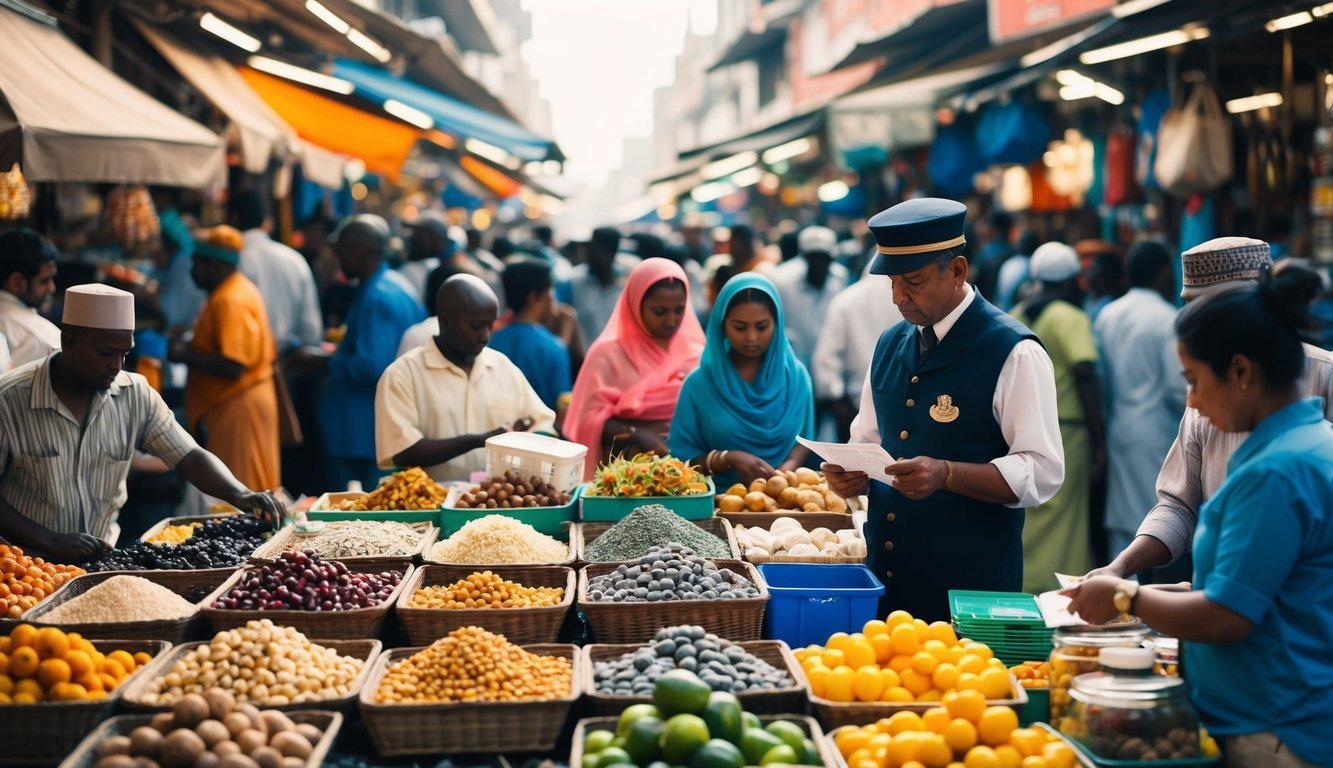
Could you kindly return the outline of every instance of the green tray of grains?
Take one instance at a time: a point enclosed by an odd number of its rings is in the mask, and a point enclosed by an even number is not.
[[[567,526],[558,539],[539,532],[531,526],[502,514],[491,514],[465,524],[458,531],[433,545],[424,555],[427,562],[443,564],[486,565],[527,565],[572,564],[578,547],[576,527]]]
[[[639,497],[590,496],[585,492],[579,502],[580,508],[580,520],[587,522],[604,522],[621,520],[638,508],[646,504],[655,504],[667,507],[686,519],[704,519],[712,517],[714,513],[714,498],[716,488],[711,477],[707,481],[707,489],[698,495]]]
[[[689,520],[658,504],[641,505],[617,523],[584,523],[580,525],[580,538],[583,548],[576,554],[582,562],[628,562],[637,560],[653,547],[675,542],[691,549],[701,556],[709,558],[739,559],[740,554],[730,523],[720,518]]]
[[[194,596],[205,588],[210,592],[230,576],[231,571],[199,571],[194,583],[174,581],[171,587],[161,585],[142,577],[113,572],[85,574],[68,582],[49,599],[24,614],[23,621],[39,626],[59,626],[65,631],[102,639],[151,639],[177,644],[188,639],[204,598],[190,600],[185,595]]]

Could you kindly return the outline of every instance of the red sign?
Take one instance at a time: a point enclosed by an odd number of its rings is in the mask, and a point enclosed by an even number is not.
[[[996,44],[1059,27],[1104,10],[1116,5],[1116,0],[988,0],[988,11],[991,41]]]

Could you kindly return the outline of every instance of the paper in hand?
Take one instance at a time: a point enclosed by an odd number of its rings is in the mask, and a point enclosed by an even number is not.
[[[1060,589],[1043,593],[1037,596],[1037,602],[1046,626],[1050,628],[1056,628],[1070,626],[1081,626],[1089,624],[1076,615],[1069,612],[1068,608],[1073,599],[1069,596],[1062,594]]]
[[[1073,576],[1056,572],[1054,574],[1061,589],[1068,589],[1078,585],[1086,578],[1082,576]]]
[[[885,468],[897,461],[880,445],[875,443],[832,443],[811,441],[798,436],[796,441],[822,458],[825,462],[841,466],[844,470],[865,472],[870,479],[893,485],[897,478],[886,473]]]

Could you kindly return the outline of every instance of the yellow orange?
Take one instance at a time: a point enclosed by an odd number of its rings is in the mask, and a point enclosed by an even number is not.
[[[9,674],[16,679],[32,678],[36,673],[41,660],[36,650],[32,646],[25,645],[15,649],[10,657],[9,666]]]
[[[920,703],[933,703],[942,702],[943,693],[940,691],[933,688],[915,697],[915,700]]]
[[[1000,764],[1000,768],[1021,768],[1021,764],[1023,759],[1016,749],[1009,745],[1002,745],[995,748],[995,752]]]
[[[877,663],[882,665],[887,664],[894,655],[891,638],[887,631],[872,636],[868,639],[874,649]]]
[[[826,650],[836,650],[843,651],[850,642],[851,638],[849,634],[845,632],[836,632],[830,636],[825,646]]]
[[[984,746],[977,746],[968,751],[964,759],[965,768],[999,768],[999,760],[995,753],[991,748]]]
[[[917,634],[915,625],[908,623],[904,623],[893,627],[891,634],[892,647],[897,655],[911,656],[920,650],[921,642]]]
[[[942,621],[937,621],[929,624],[930,633],[932,638],[941,642],[947,646],[955,645],[958,641],[955,631],[950,623]]]
[[[50,688],[58,683],[69,683],[72,678],[70,667],[62,658],[50,658],[40,662],[37,674],[37,681],[46,688]]]
[[[928,624],[923,620],[914,618],[913,625],[917,635],[919,643],[924,643],[931,639],[931,635]]]
[[[977,722],[978,734],[981,742],[986,745],[994,747],[1008,742],[1013,731],[1019,727],[1018,717],[1014,710],[1007,707],[997,706],[991,706],[986,708]]]
[[[16,697],[20,695],[27,695],[35,697],[37,700],[41,700],[45,697],[45,692],[42,686],[34,679],[29,678],[17,681],[14,690],[14,694]]]
[[[902,681],[902,686],[908,690],[915,696],[919,696],[932,689],[933,684],[930,676],[921,674],[912,669],[907,669],[899,673]]]
[[[932,674],[932,681],[935,688],[942,691],[948,691],[956,688],[961,672],[956,666],[950,663],[941,663],[935,669]]]
[[[891,629],[901,624],[912,624],[914,620],[911,614],[906,611],[900,610],[895,610],[889,614],[886,620],[887,626]]]
[[[981,691],[989,700],[1008,699],[1012,692],[1009,674],[1006,669],[988,668],[979,675],[979,679],[981,686]]]
[[[881,697],[881,701],[893,703],[907,703],[915,701],[914,695],[908,690],[901,686],[893,686],[885,689]]]
[[[893,714],[888,720],[888,726],[887,730],[891,735],[895,736],[908,731],[918,732],[924,730],[924,724],[921,717],[913,711],[900,711]]]
[[[1066,744],[1059,742],[1045,744],[1042,754],[1046,768],[1071,768],[1075,765],[1076,759],[1072,749]]]
[[[1032,757],[1023,758],[1019,768],[1048,768],[1048,764],[1046,760],[1041,757],[1035,756],[1030,756]]]
[[[846,703],[853,701],[855,697],[853,691],[855,671],[844,665],[833,669],[827,682],[825,697],[832,701]]]
[[[7,675],[0,675],[0,694],[9,695],[14,692],[15,687],[14,680]]]
[[[930,654],[939,662],[947,662],[949,659],[949,646],[938,640],[930,639],[922,643],[922,651]]]
[[[831,669],[836,669],[837,667],[846,665],[846,659],[844,651],[840,649],[827,648],[821,656],[821,660],[823,664]]]
[[[1010,734],[1009,743],[1024,757],[1040,755],[1046,741],[1044,734],[1040,731],[1032,728],[1017,728]]]
[[[941,706],[929,708],[921,715],[923,724],[926,730],[935,733],[942,734],[950,721],[951,717],[947,709]]]
[[[811,691],[814,695],[822,698],[826,698],[827,683],[832,672],[830,668],[818,662],[810,669],[806,670],[806,675],[811,687]]]
[[[986,698],[977,691],[962,690],[949,693],[944,696],[943,703],[953,717],[965,719],[977,724],[986,710]]]
[[[69,643],[65,633],[55,627],[46,627],[39,630],[34,641],[34,646],[42,659],[52,659],[63,658],[69,650]]]
[[[91,657],[86,652],[79,650],[71,650],[64,658],[69,665],[72,676],[77,677],[90,673],[95,673],[95,669]]]
[[[986,669],[985,659],[974,653],[968,653],[961,657],[957,664],[961,672],[966,673],[979,674]]]
[[[876,665],[876,652],[871,642],[862,637],[851,639],[848,646],[844,651],[845,663],[854,669],[858,669],[867,665]]]
[[[953,759],[953,752],[947,745],[943,735],[931,733],[919,739],[919,746],[917,758],[926,768],[944,768]]]
[[[961,675],[956,687],[959,690],[971,690],[983,693],[981,680],[978,674],[968,672]]]
[[[108,661],[114,661],[127,674],[134,671],[137,665],[132,655],[123,650],[116,650],[107,655]]]
[[[856,669],[853,682],[853,693],[857,701],[864,702],[878,702],[884,690],[884,681],[880,674],[879,668],[872,664],[867,664]]]
[[[964,644],[965,650],[969,653],[981,657],[984,661],[993,657],[993,652],[986,644],[973,641],[970,641]]]
[[[32,646],[38,633],[37,628],[29,624],[21,624],[12,630],[9,636],[9,641],[12,648],[16,648],[28,646]]]
[[[930,653],[923,650],[913,655],[912,660],[912,669],[916,672],[926,676],[932,675],[939,663],[936,657]]]
[[[852,753],[869,746],[872,734],[864,728],[849,728],[840,731],[834,738],[835,744],[843,757],[849,757]]]
[[[975,725],[969,720],[955,717],[946,724],[943,734],[945,741],[951,749],[960,754],[964,754],[978,743],[978,735]]]
[[[920,734],[912,731],[906,731],[895,735],[886,752],[889,765],[901,766],[917,759],[921,745]]]
[[[895,655],[889,660],[888,667],[896,672],[900,673],[911,668],[912,664],[912,656],[906,655]]]
[[[883,634],[887,634],[889,630],[888,624],[884,621],[877,619],[873,619],[866,622],[862,630],[863,634],[869,639],[877,635]]]
[[[133,654],[133,658],[136,664],[136,668],[147,664],[152,660],[152,656],[150,654],[141,651]]]
[[[901,679],[898,672],[888,667],[881,667],[879,673],[883,681],[885,689],[901,686]]]

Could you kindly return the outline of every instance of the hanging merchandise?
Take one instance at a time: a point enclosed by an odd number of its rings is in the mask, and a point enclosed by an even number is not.
[[[25,178],[16,162],[8,172],[0,173],[0,220],[17,220],[26,218],[30,210],[30,194]]]
[[[1150,93],[1141,107],[1138,122],[1138,137],[1134,162],[1134,179],[1145,190],[1161,189],[1161,185],[1153,172],[1153,167],[1156,161],[1159,133],[1162,120],[1171,107],[1171,92],[1165,88],[1159,88]]]
[[[1035,212],[1065,212],[1070,210],[1073,204],[1070,197],[1054,187],[1044,162],[1037,161],[1032,163],[1029,168],[1031,196],[1031,209]]]
[[[1229,180],[1233,173],[1231,124],[1222,110],[1215,92],[1205,81],[1195,84],[1183,107],[1170,109],[1162,119],[1154,171],[1164,190],[1182,197],[1215,189]]]
[[[160,234],[160,223],[151,197],[146,187],[141,185],[126,187],[118,187],[109,193],[105,212],[106,216],[105,223],[109,228],[112,237],[128,251],[138,248],[158,238]]]
[[[946,197],[957,198],[965,196],[974,190],[974,175],[985,168],[979,157],[972,132],[959,123],[940,127],[932,146],[927,164],[927,174],[939,193]]]
[[[1001,176],[996,195],[999,206],[1004,210],[1013,212],[1026,210],[1032,206],[1034,197],[1033,180],[1027,169],[1022,166],[1012,166],[1005,168]]]
[[[1063,139],[1052,142],[1042,157],[1047,179],[1053,192],[1060,197],[1070,198],[1075,205],[1081,205],[1085,195],[1093,184],[1095,168],[1095,152],[1092,142],[1075,129],[1065,131]]]
[[[1135,161],[1136,150],[1134,130],[1126,124],[1113,129],[1107,140],[1104,168],[1105,180],[1102,199],[1105,204],[1111,206],[1123,205],[1133,201],[1139,196],[1135,178]]]
[[[1190,249],[1215,237],[1215,209],[1212,195],[1196,194],[1189,197],[1185,204],[1180,227],[1180,241],[1179,246],[1182,252]]]
[[[1001,164],[1016,164],[1025,165],[1041,158],[1051,137],[1049,126],[1033,108],[1016,102],[1005,104],[995,104],[987,108],[979,121],[976,132],[976,144],[982,160],[986,165]]]

